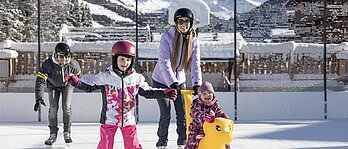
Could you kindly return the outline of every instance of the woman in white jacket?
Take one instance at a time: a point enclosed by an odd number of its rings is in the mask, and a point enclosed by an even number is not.
[[[200,50],[198,41],[193,28],[193,21],[194,17],[192,11],[187,8],[179,8],[174,15],[175,26],[170,27],[170,29],[162,35],[159,50],[158,62],[155,67],[152,76],[154,87],[170,87],[177,90],[178,92],[182,89],[185,89],[186,73],[191,73],[192,81],[192,89],[196,92],[202,82],[202,77],[200,63]],[[160,119],[157,134],[159,138],[156,146],[160,149],[166,149],[168,138],[168,131],[170,120],[171,102],[168,100],[157,99],[160,110]],[[174,103],[176,115],[177,131],[178,137],[177,141],[178,149],[182,149],[184,147],[186,140],[186,124],[184,104],[181,94]]]

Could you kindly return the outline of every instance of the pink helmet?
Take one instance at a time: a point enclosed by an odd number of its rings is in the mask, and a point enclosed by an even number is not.
[[[130,56],[134,58],[135,56],[136,58],[136,49],[134,45],[130,42],[125,40],[121,41],[119,41],[115,43],[112,47],[112,52],[111,50],[112,56],[118,55],[121,55]]]

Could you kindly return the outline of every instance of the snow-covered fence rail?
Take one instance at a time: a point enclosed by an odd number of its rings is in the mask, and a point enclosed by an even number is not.
[[[322,55],[323,45],[287,42],[288,43],[248,43],[239,47],[239,55],[237,63],[237,75],[240,80],[241,87],[241,91],[250,89],[250,87],[254,87],[255,82],[246,82],[249,80],[267,80],[271,77],[272,80],[279,80],[284,81],[309,80],[321,80],[323,76],[323,60]],[[210,81],[221,91],[225,91],[231,89],[234,80],[231,79],[235,73],[233,69],[234,64],[231,46],[234,44],[201,44],[202,60],[201,66],[204,80]],[[111,61],[110,48],[114,42],[110,41],[104,42],[90,42],[86,43],[76,42],[69,43],[73,51],[73,56],[79,63],[82,69],[83,75],[93,75],[98,73],[111,65]],[[13,62],[13,79],[17,81],[22,79],[31,80],[35,78],[37,63],[37,43],[13,43],[5,48],[18,52],[18,56]],[[335,80],[342,79],[346,79],[347,70],[348,48],[345,42],[341,44],[332,44],[328,45],[327,56],[327,69],[328,79]],[[139,59],[138,68],[140,72],[147,76],[148,80],[151,81],[151,73],[157,61],[158,42],[150,42],[148,43],[139,43],[139,52],[138,57]],[[41,61],[49,58],[57,42],[44,42],[41,47]],[[190,77],[188,74],[188,82],[187,86],[190,86]]]
[[[323,74],[324,61],[323,58],[323,50],[324,48],[322,44],[296,43],[290,42],[285,43],[249,43],[241,48],[240,52],[241,58],[239,65],[242,74],[279,74],[284,73],[289,74],[291,79],[298,74]],[[347,65],[347,58],[345,58],[343,53],[347,53],[348,46],[345,42],[341,44],[329,44],[327,47],[327,56],[326,62],[327,74],[332,74],[329,76],[341,76],[347,73],[346,63]],[[341,57],[337,57],[338,53],[340,53]]]

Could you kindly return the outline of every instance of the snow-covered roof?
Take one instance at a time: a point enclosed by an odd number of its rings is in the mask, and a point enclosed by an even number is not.
[[[308,43],[294,43],[294,53],[323,53],[324,48],[324,44]],[[348,43],[342,43],[340,44],[327,44],[326,53],[336,53],[343,50],[348,50]]]
[[[247,44],[242,46],[241,51],[241,53],[290,53],[293,48],[293,44],[292,42],[280,43],[260,43],[248,42]]]
[[[341,52],[337,52],[336,56],[338,60],[339,59],[348,59],[348,51],[339,51]]]
[[[10,40],[5,40],[1,42],[0,43],[0,49],[10,48],[11,47],[11,43],[14,43]]]
[[[294,30],[284,29],[271,29],[271,34],[270,36],[274,38],[283,37],[294,37],[295,35],[295,34]]]
[[[188,8],[193,12],[194,16],[194,26],[197,27],[202,27],[206,25],[210,24],[210,9],[208,5],[202,0],[177,0],[170,5],[168,9],[169,11],[169,15],[168,20],[169,24],[174,25],[175,25],[174,20],[174,14],[177,9],[182,8]]]
[[[2,49],[0,49],[0,59],[11,59],[19,57],[18,56],[18,52],[14,50]]]

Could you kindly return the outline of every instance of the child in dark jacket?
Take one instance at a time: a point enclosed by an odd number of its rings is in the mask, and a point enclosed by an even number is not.
[[[200,86],[199,91],[199,98],[195,99],[192,104],[190,116],[192,117],[192,122],[189,127],[189,131],[188,140],[186,144],[185,149],[197,149],[200,141],[204,136],[205,135],[203,129],[203,123],[206,121],[212,121],[217,117],[221,117],[228,118],[228,116],[223,112],[218,104],[214,91],[212,84],[208,82],[205,82]],[[230,149],[230,145],[226,144],[226,149]]]

